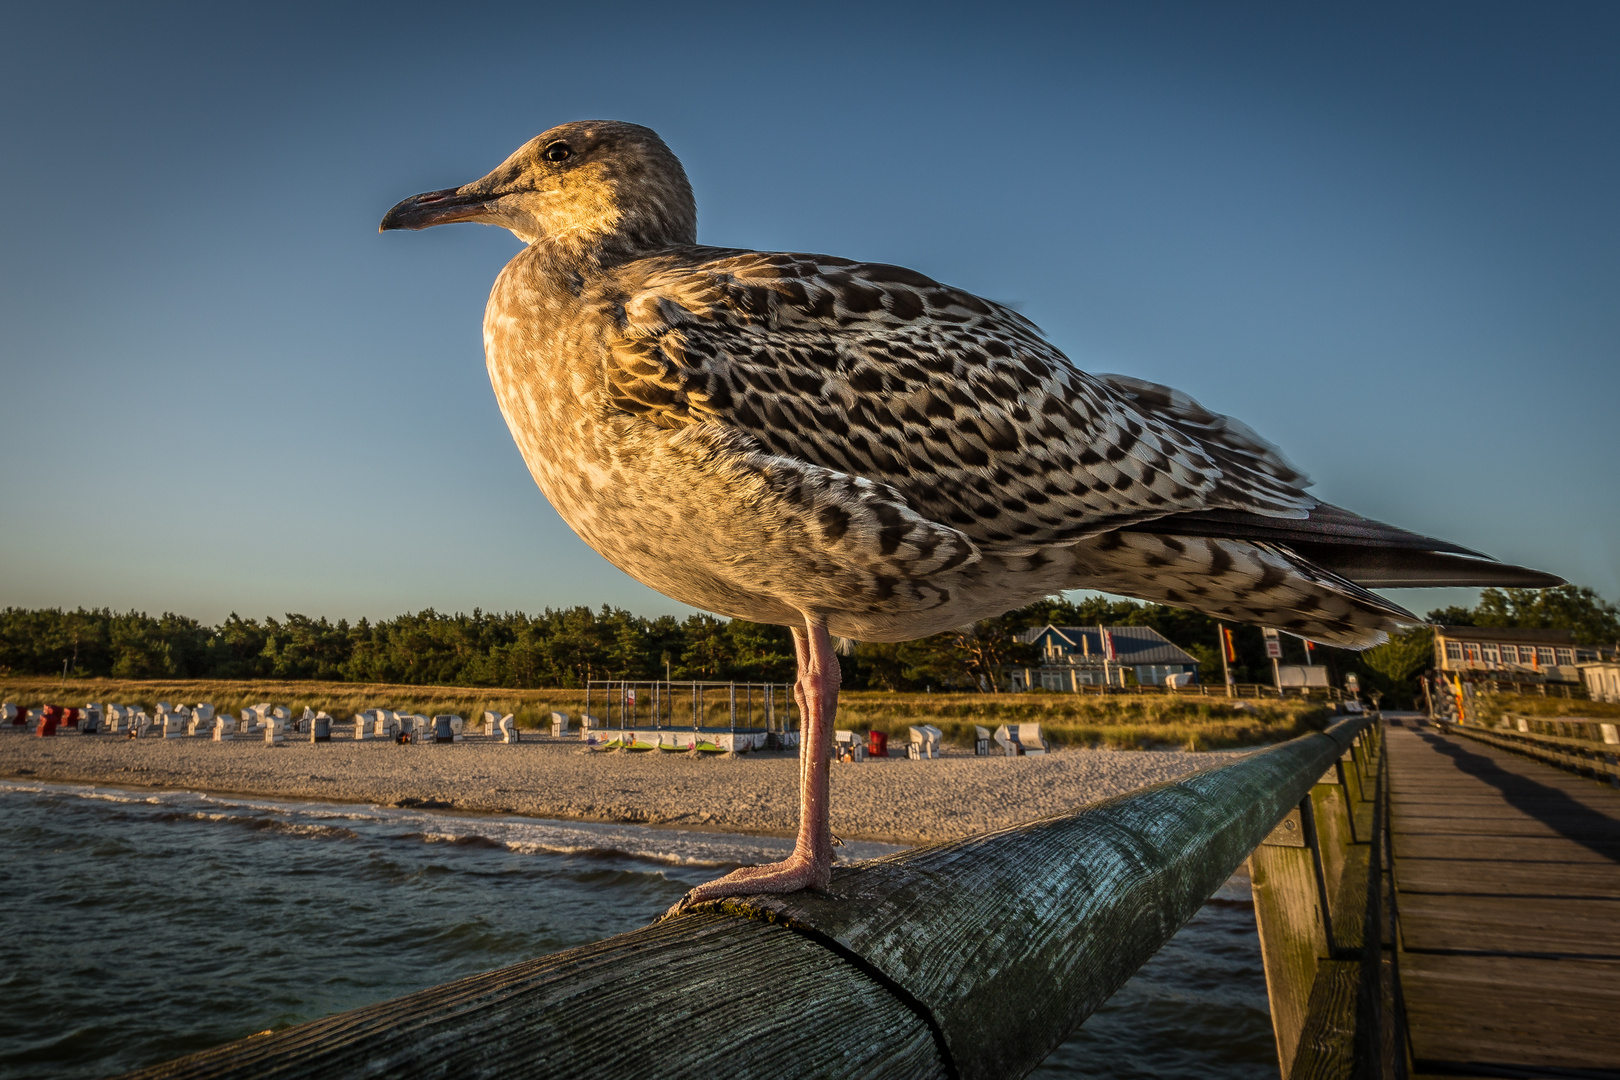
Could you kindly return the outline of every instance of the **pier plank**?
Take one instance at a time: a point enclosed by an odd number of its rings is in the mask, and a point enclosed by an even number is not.
[[[1521,755],[1446,733],[1391,727],[1389,734],[1390,825],[1400,932],[1400,975],[1414,1064],[1419,1074],[1620,1077],[1620,1060],[1611,1018],[1620,1010],[1620,792]]]

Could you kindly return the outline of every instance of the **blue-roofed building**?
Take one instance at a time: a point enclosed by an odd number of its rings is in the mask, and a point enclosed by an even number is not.
[[[1121,686],[1131,681],[1123,673],[1129,671],[1139,686],[1162,686],[1172,680],[1182,685],[1198,682],[1198,661],[1151,628],[1138,626],[1083,627],[1047,625],[1041,628],[1031,628],[1018,635],[1018,640],[1035,646],[1039,654],[1039,666],[1013,672],[1013,690],[1036,688],[1077,693],[1082,685]],[[1112,638],[1116,659],[1107,661],[1101,634],[1105,630]]]

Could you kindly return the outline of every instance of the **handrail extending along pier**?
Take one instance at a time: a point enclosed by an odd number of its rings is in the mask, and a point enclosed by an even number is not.
[[[147,1078],[396,1077],[770,1077],[824,1076],[1001,1078],[1025,1075],[1164,945],[1354,744],[1371,720],[1354,716],[1329,728],[1172,781],[1018,826],[837,869],[827,891],[717,901],[617,937],[265,1035],[245,1039],[131,1074]]]

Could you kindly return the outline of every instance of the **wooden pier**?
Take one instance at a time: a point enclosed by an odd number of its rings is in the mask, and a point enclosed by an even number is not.
[[[1565,1077],[1620,1077],[1620,790],[1465,734],[1415,722],[1389,724],[1386,738],[1394,899],[1401,947],[1397,959],[1413,1073],[1418,1076]]]

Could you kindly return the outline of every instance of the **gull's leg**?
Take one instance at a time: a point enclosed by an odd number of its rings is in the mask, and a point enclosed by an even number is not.
[[[840,675],[840,670],[828,631],[821,621],[807,617],[805,630],[793,629],[800,670],[794,690],[804,721],[801,733],[801,813],[800,828],[794,852],[782,862],[744,868],[690,890],[668,913],[674,915],[694,903],[720,897],[768,893],[784,893],[825,886],[831,878],[832,848],[829,809],[829,762]]]

